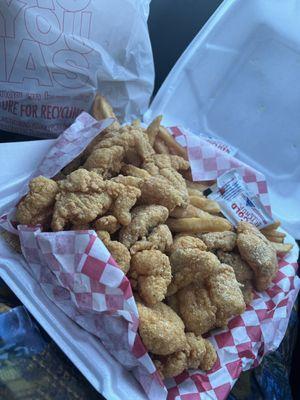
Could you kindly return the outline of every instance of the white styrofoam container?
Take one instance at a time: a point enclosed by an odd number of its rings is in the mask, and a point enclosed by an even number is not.
[[[165,125],[182,125],[195,132],[207,133],[223,139],[240,149],[238,157],[266,174],[269,185],[274,214],[284,222],[284,227],[294,235],[300,238],[300,214],[298,203],[300,199],[299,168],[300,154],[299,150],[300,140],[300,113],[296,113],[300,98],[300,67],[300,52],[300,23],[300,2],[296,0],[226,0],[208,22],[179,60],[158,93],[145,117],[148,120],[163,112]],[[84,331],[61,312],[46,296],[25,268],[17,271],[13,266],[16,261],[22,264],[22,258],[14,254],[0,238],[0,253],[5,255],[9,262],[0,263],[0,275],[17,295],[39,322],[96,389],[109,399],[123,399],[126,392],[126,398],[145,399],[145,395],[131,374],[111,357],[96,338]],[[0,175],[0,213],[15,200],[15,192],[29,176],[53,141],[37,141],[33,142],[1,144],[0,149],[1,170]],[[288,237],[289,243],[294,241]]]
[[[168,126],[176,124],[187,128],[196,133],[204,133],[223,139],[239,149],[237,157],[263,173],[267,179],[274,216],[280,219],[284,228],[296,238],[300,238],[300,116],[299,108],[300,100],[300,0],[226,0],[219,8],[185,51],[164,82],[145,117],[147,122],[158,114],[164,114],[163,123]]]

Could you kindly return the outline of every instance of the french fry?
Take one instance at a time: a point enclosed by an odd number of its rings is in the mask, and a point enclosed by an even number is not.
[[[170,216],[173,218],[190,218],[197,217],[201,218],[203,217],[210,218],[214,218],[212,215],[190,204],[187,208],[183,208],[179,207],[170,212]]]
[[[191,181],[187,179],[186,180],[186,184],[188,188],[197,190],[201,192],[202,192],[211,186],[216,182],[214,181],[209,181],[197,182]]]
[[[267,231],[263,232],[265,236],[271,236],[281,238],[285,238],[286,236],[286,234],[282,232],[275,230],[269,230],[271,231]]]
[[[162,116],[160,115],[153,120],[146,130],[150,144],[153,146],[156,138],[159,132],[161,120],[162,120]]]
[[[281,225],[280,221],[275,221],[274,223],[262,229],[261,230],[262,234],[263,233],[267,231],[270,231],[275,230]]]
[[[160,126],[158,135],[160,139],[164,141],[171,151],[180,156],[187,160],[188,160],[187,153],[186,149],[181,146],[169,133],[165,127],[161,126]]]
[[[283,243],[284,239],[284,238],[277,237],[275,236],[271,236],[265,235],[266,237],[270,242]]]
[[[155,151],[159,154],[170,154],[169,148],[168,147],[161,139],[157,138],[156,139],[154,143],[154,147],[153,145]]]
[[[188,192],[189,196],[197,196],[204,197],[203,193],[200,191],[196,189],[190,188],[188,188]]]
[[[262,232],[267,239],[272,242],[281,243],[283,243],[286,236],[286,234],[285,233],[272,229],[274,230],[270,230],[262,231]]]
[[[277,253],[288,253],[293,247],[293,245],[291,244],[277,243],[271,242],[272,245],[275,249]]]
[[[189,198],[192,205],[205,211],[212,214],[217,214],[221,212],[220,207],[218,203],[213,200],[207,199],[206,197],[194,196],[190,196]]]
[[[211,218],[204,217],[199,218],[186,218],[176,219],[170,218],[167,220],[167,224],[172,232],[187,232],[191,233],[212,232],[218,232],[231,230],[232,228],[231,224],[225,219],[220,217]]]
[[[100,120],[107,118],[115,118],[116,120],[116,116],[112,108],[105,98],[99,94],[97,94],[94,100],[93,106],[92,109],[92,115],[95,119]]]

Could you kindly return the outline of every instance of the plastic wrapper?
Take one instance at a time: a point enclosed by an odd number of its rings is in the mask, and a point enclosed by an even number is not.
[[[243,314],[232,319],[226,329],[213,331],[209,336],[209,340],[213,343],[218,355],[217,363],[209,373],[194,370],[186,371],[177,377],[166,380],[162,383],[148,354],[137,333],[138,323],[138,316],[129,281],[123,274],[103,244],[93,231],[71,231],[55,233],[41,232],[38,227],[32,228],[19,226],[18,230],[21,242],[23,254],[27,262],[28,268],[49,298],[71,318],[86,330],[99,337],[106,348],[124,367],[132,371],[150,399],[160,398],[193,400],[198,399],[225,399],[241,372],[258,365],[264,354],[277,348],[284,336],[292,306],[296,298],[300,285],[296,273],[297,248],[279,261],[279,271],[272,285],[267,291],[255,294],[254,299]],[[195,169],[196,157],[196,146],[190,147],[190,135],[184,133],[189,153],[194,152],[191,163],[194,180],[202,180],[197,175],[200,169]],[[204,139],[198,147],[198,153],[214,155],[218,149]],[[52,176],[49,170],[52,160],[46,157],[37,170],[46,172],[46,176]],[[8,221],[13,221],[13,209],[10,214],[2,217],[2,226],[7,228],[14,226]],[[63,133],[60,140],[55,143],[56,150],[66,153]],[[50,171],[54,174],[67,163],[58,160],[55,171]],[[231,157],[231,162],[248,170],[246,166]],[[221,173],[216,167],[213,174],[217,175]],[[260,178],[267,188],[263,177],[260,173]],[[225,152],[221,152],[218,157],[225,156]],[[176,133],[182,132],[177,128]]]
[[[18,1],[1,1],[0,22],[0,129],[7,131],[44,137],[56,137],[69,126],[82,111],[90,111],[96,91],[108,98],[121,121],[134,117],[139,117],[146,111],[153,88],[154,78],[154,70],[152,54],[147,25],[150,0],[58,0]]]

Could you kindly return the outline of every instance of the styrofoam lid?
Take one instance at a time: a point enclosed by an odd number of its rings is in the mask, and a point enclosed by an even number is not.
[[[268,182],[274,216],[280,219],[286,230],[296,237],[300,238],[300,89],[300,2],[296,0],[226,0],[219,8],[183,54],[172,70],[159,91],[145,116],[145,122],[159,114],[164,114],[163,123],[168,126],[176,124],[187,128],[196,133],[204,133],[223,139],[239,149],[237,157],[265,174]]]

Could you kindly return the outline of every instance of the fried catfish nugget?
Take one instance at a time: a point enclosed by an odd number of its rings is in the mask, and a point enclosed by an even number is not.
[[[98,236],[103,242],[120,268],[123,272],[126,275],[129,270],[131,257],[129,252],[127,248],[121,243],[117,241],[112,241],[108,232],[104,231],[97,231]]]
[[[131,220],[131,215],[130,211],[132,207],[136,204],[138,198],[140,197],[141,193],[140,189],[133,186],[127,186],[111,181],[107,181],[107,193],[115,200],[112,207],[112,213],[117,219],[119,223],[125,226],[130,224]]]
[[[84,193],[97,192],[101,192],[105,190],[106,184],[102,177],[97,174],[93,172],[88,171],[85,169],[79,169],[69,174],[65,179],[58,182],[59,189],[64,192],[79,192]]]
[[[68,175],[66,179],[58,182],[59,187],[61,191],[56,200],[55,208],[53,218],[53,230],[62,230],[65,225],[69,222],[77,224],[88,223],[101,216],[112,206],[112,213],[117,219],[120,224],[127,225],[131,222],[131,217],[130,210],[135,204],[141,193],[139,189],[131,186],[125,186],[119,183],[107,180],[103,180],[102,176],[92,171],[88,171],[84,169],[80,169]]]
[[[133,255],[140,251],[145,250],[150,250],[152,249],[159,250],[164,253],[169,252],[173,242],[172,234],[167,225],[161,224],[154,228],[147,238],[136,242],[130,249],[130,253]]]
[[[101,176],[95,173],[82,169],[80,169],[73,172],[64,180],[58,182],[60,192],[56,197],[51,226],[53,231],[61,231],[69,222],[76,225],[89,223],[99,216],[105,214],[111,205],[112,199],[110,195],[106,193],[106,185]]]
[[[186,343],[186,337],[184,331],[184,324],[180,317],[168,306],[161,302],[151,307],[146,306],[139,301],[137,303],[139,318],[139,332],[142,340],[147,349],[154,354],[159,355],[168,355],[181,350],[185,349]]]
[[[56,200],[52,220],[51,227],[53,231],[62,231],[69,222],[76,225],[86,224],[92,221],[101,215],[105,214],[111,205],[112,201],[111,197],[106,193],[74,193],[70,192],[68,193],[60,193],[56,196]]]
[[[124,153],[124,149],[120,146],[113,146],[109,148],[103,148],[94,150],[89,156],[83,166],[85,169],[96,172],[101,175],[104,179],[110,178],[116,174],[121,170]]]
[[[168,217],[168,209],[165,207],[157,205],[151,205],[147,206],[141,206],[135,207],[132,211],[132,218],[131,222],[128,226],[124,227],[120,230],[119,241],[129,248],[136,242],[140,239],[148,235],[153,228],[160,224],[164,223]]]
[[[111,179],[113,180],[111,181],[123,184],[125,186],[130,186],[138,188],[141,188],[144,182],[144,179],[133,176],[127,176],[119,175]]]
[[[142,300],[148,305],[154,305],[163,300],[167,292],[167,288],[171,281],[171,266],[168,257],[159,250],[144,250],[133,255],[131,261],[130,276],[137,281],[137,289]]]
[[[197,335],[201,335],[213,329],[216,325],[216,319],[217,307],[212,302],[210,298],[209,293],[204,286],[193,283],[178,291],[175,295],[171,296],[168,300],[174,303],[171,297],[175,297],[177,311],[184,323],[187,330],[193,332]]]
[[[46,223],[51,219],[51,215],[55,201],[55,198],[59,190],[58,184],[54,181],[42,176],[38,176],[40,177],[33,178],[29,184],[29,193],[21,201],[17,207],[16,217],[17,221],[21,224],[35,225],[40,224],[42,225]]]
[[[95,229],[98,231],[106,231],[110,234],[114,234],[121,226],[118,221],[116,217],[112,215],[106,215],[108,216],[104,216],[95,221]]]
[[[176,170],[177,171],[184,171],[189,169],[190,165],[188,161],[187,161],[182,157],[176,155],[166,154],[155,154],[150,158],[152,159],[147,159],[146,166],[145,170],[151,170],[150,174],[153,175],[157,175],[161,169],[167,168],[171,168]]]
[[[223,263],[231,266],[234,270],[237,281],[242,284],[241,288],[244,298],[245,304],[250,304],[253,298],[253,283],[254,275],[253,271],[249,265],[244,261],[242,259],[239,254],[230,252],[224,252],[220,250],[217,253],[219,260]]]
[[[215,250],[232,251],[236,244],[236,235],[234,232],[230,231],[225,231],[223,232],[212,232],[204,234],[201,237],[204,242],[209,250]]]
[[[130,163],[133,156],[134,162],[141,163],[145,160],[153,156],[155,153],[150,143],[147,135],[141,127],[128,125],[120,128],[118,135],[113,136],[102,140],[94,147],[94,150],[102,148],[110,148],[114,146],[119,146],[123,148],[124,154],[124,160]]]
[[[130,164],[124,164],[121,169],[121,173],[122,173],[128,176],[131,176],[142,179],[143,180],[150,178],[151,176],[146,170],[142,169]]]
[[[255,286],[258,291],[263,291],[269,286],[276,275],[278,271],[278,264],[276,252],[272,245],[256,227],[246,222],[240,222],[237,227],[238,236],[237,237],[237,245],[241,256],[250,266],[253,270],[255,275]]]
[[[203,251],[207,251],[207,247],[205,243],[200,239],[194,236],[186,234],[179,234],[174,237],[174,239],[173,244],[171,248],[171,252],[173,252],[179,249],[188,249],[186,248],[193,249],[198,249]]]
[[[212,253],[200,250],[197,248],[180,248],[171,253],[170,257],[170,261],[172,268],[173,279],[168,289],[168,295],[171,295],[175,293],[180,289],[188,285],[193,282],[202,283],[211,275],[215,276],[219,271],[220,263],[217,257]]]
[[[154,358],[154,363],[163,380],[164,379],[173,377],[178,375],[186,369],[191,368],[196,369],[200,368],[206,371],[210,370],[217,360],[217,356],[213,347],[208,340],[204,339],[200,336],[196,336],[189,331],[186,335],[187,342],[185,349],[164,357],[161,356],[155,359]]]
[[[142,194],[139,200],[140,204],[158,204],[166,207],[170,212],[176,207],[186,206],[186,197],[182,196],[182,192],[176,188],[171,184],[169,180],[162,176],[159,175],[151,177],[143,182],[141,189]]]
[[[216,327],[222,327],[226,326],[229,319],[234,316],[239,315],[244,312],[246,307],[242,293],[239,284],[236,279],[234,271],[232,267],[225,264],[221,264],[217,274],[209,276],[206,282],[206,286],[208,290],[211,302],[217,307],[216,320]]]
[[[143,167],[150,175],[163,177],[172,187],[180,193],[181,197],[181,207],[186,208],[189,203],[189,198],[186,183],[184,179],[178,170],[184,170],[189,168],[189,163],[181,157],[167,154],[156,154],[147,158],[143,165]],[[159,181],[155,184],[158,185]],[[155,181],[153,181],[152,184],[153,185]]]

